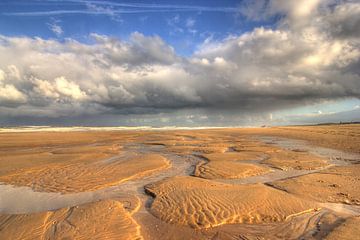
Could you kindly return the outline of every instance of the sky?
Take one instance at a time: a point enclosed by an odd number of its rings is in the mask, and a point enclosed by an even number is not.
[[[333,122],[360,121],[360,2],[353,0],[256,0],[139,1],[59,0],[1,0],[0,5],[0,126],[41,125],[136,126],[248,126],[302,124]]]

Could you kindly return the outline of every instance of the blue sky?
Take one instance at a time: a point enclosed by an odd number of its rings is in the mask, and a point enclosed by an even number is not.
[[[2,0],[0,4],[0,125],[31,125],[35,124],[76,125],[184,125],[188,126],[209,125],[245,125],[314,123],[328,121],[360,121],[360,50],[360,2],[352,0],[300,0],[296,1],[278,0],[216,0],[154,1],[46,0],[41,1],[15,0]]]
[[[237,0],[183,1],[81,1],[77,0],[69,1],[13,1],[9,0],[1,2],[0,28],[3,34],[14,36],[24,35],[35,37],[64,39],[71,38],[87,42],[89,33],[95,33],[114,36],[125,40],[132,32],[137,31],[147,35],[158,35],[176,49],[177,53],[181,55],[190,55],[196,50],[197,46],[208,38],[221,39],[228,35],[241,33],[252,30],[255,26],[275,24],[269,21],[265,23],[249,21],[237,12],[242,1]],[[61,34],[52,31],[50,27],[56,25],[62,29]]]

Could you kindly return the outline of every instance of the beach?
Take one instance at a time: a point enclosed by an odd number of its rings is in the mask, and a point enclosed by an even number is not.
[[[359,239],[360,231],[360,124],[337,124],[331,125],[245,128],[160,129],[144,128],[134,129],[120,128],[67,128],[1,129],[0,137],[0,239]]]

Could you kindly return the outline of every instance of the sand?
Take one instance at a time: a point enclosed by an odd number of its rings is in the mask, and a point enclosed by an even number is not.
[[[237,179],[244,178],[252,176],[260,175],[270,171],[270,169],[252,164],[241,163],[232,161],[229,162],[225,161],[218,161],[214,162],[211,162],[197,166],[194,176],[209,179]]]
[[[140,226],[133,220],[131,216],[136,209],[131,212],[127,211],[121,202],[113,200],[106,200],[87,204],[74,207],[61,209],[51,212],[44,212],[33,214],[7,215],[0,215],[0,220],[1,224],[0,231],[0,239],[89,239],[124,239],[128,240],[143,239],[140,232]]]
[[[242,163],[242,161],[247,161],[258,160],[265,156],[259,152],[247,152],[234,152],[218,153],[204,154],[200,156],[207,161],[198,164],[195,170],[194,175],[195,176],[208,179],[236,179],[259,175],[263,174],[271,170],[265,166],[261,166],[249,163]]]
[[[324,158],[319,157],[305,152],[298,152],[294,155],[294,151],[290,151],[276,148],[269,151],[264,151],[269,154],[269,158],[268,158],[262,162],[276,168],[283,170],[289,170],[293,169],[300,170],[309,170],[320,169],[325,167],[329,165]]]
[[[241,186],[217,183],[210,181],[189,177],[176,177],[146,186],[146,191],[155,197],[150,209],[153,214],[162,220],[167,222],[190,226],[194,228],[208,228],[225,224],[240,223],[254,223],[275,222],[284,221],[293,216],[316,210],[318,206],[314,203],[303,200],[281,191],[262,185],[251,185]]]
[[[17,186],[27,186],[36,191],[47,192],[73,193],[78,192],[93,191],[118,184],[134,178],[148,175],[155,171],[159,171],[168,168],[170,165],[167,159],[163,156],[159,154],[143,154],[136,152],[125,150],[122,145],[131,143],[132,138],[136,136],[136,132],[123,132],[119,135],[112,132],[36,132],[32,133],[6,133],[0,134],[0,182]]]
[[[238,131],[243,134],[256,135],[265,136],[263,135],[272,136],[276,136],[296,139],[300,139],[308,141],[317,146],[321,146],[326,147],[333,148],[345,151],[360,153],[360,124],[333,124],[329,125],[310,126],[268,127],[262,128],[242,129]]]
[[[233,151],[231,152],[221,153],[205,154],[201,155],[209,161],[215,162],[216,161],[246,161],[257,160],[261,160],[267,157],[267,155],[262,152],[248,151]]]
[[[340,239],[345,240],[351,240],[360,239],[359,232],[360,234],[360,217],[353,217],[347,219],[341,224],[332,231],[325,239],[328,240],[336,240]]]
[[[355,239],[359,236],[360,190],[360,157],[350,157],[345,153],[325,150],[317,151],[318,146],[350,153],[360,153],[360,125],[331,125],[327,126],[308,126],[240,129],[234,128],[191,130],[126,130],[118,131],[98,129],[82,131],[54,131],[18,132],[4,131],[0,133],[0,183],[11,184],[2,190],[26,186],[28,191],[34,191],[26,201],[34,201],[28,206],[36,206],[37,193],[53,193],[57,199],[58,208],[51,208],[51,201],[47,202],[46,211],[31,207],[29,212],[10,214],[18,206],[2,199],[6,192],[0,192],[0,239],[299,239]],[[277,138],[289,138],[292,148],[279,144]],[[306,140],[309,144],[295,141],[290,139]],[[71,199],[78,194],[83,197]],[[20,195],[21,191],[13,191]],[[2,204],[10,204],[3,208]],[[66,199],[63,205],[61,199]],[[20,204],[25,201],[15,201]]]
[[[321,202],[344,203],[354,205],[360,205],[360,165],[349,165],[351,166],[334,167],[314,173],[294,178],[274,182],[270,184],[277,188],[282,189],[287,192],[309,199]]]
[[[27,186],[36,191],[45,192],[51,192],[70,193],[90,191],[94,191],[119,184],[128,180],[151,174],[151,172],[158,171],[169,167],[169,163],[163,156],[156,154],[149,154],[147,155],[142,155],[129,157],[120,162],[115,161],[107,164],[102,162],[88,163],[83,163],[63,164],[65,163],[50,164],[47,166],[35,167],[19,170],[5,176],[0,176],[0,182],[18,186]]]
[[[218,143],[204,144],[204,141],[188,141],[188,143],[178,142],[174,143],[170,145],[165,145],[168,147],[169,151],[179,154],[190,154],[197,153],[202,154],[219,153],[223,153],[227,151],[230,145],[222,143]]]

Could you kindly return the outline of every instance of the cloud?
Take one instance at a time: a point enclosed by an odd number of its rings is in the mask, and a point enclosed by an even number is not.
[[[324,17],[324,24],[328,31],[334,36],[338,38],[345,39],[349,39],[354,38],[354,41],[360,37],[360,4],[356,3],[350,3],[352,2],[336,6],[334,10],[330,13],[326,14]]]
[[[88,11],[90,14],[91,16],[91,13],[97,13],[93,15],[106,15],[110,16],[112,20],[123,23],[123,21],[120,16],[120,12],[116,11],[112,5],[106,5],[96,4],[96,2],[92,2],[90,1],[88,2],[84,2]]]
[[[87,96],[85,92],[80,89],[79,85],[76,84],[76,83],[68,81],[64,76],[59,77],[55,78],[55,88],[59,93],[76,100],[84,100]]]
[[[186,27],[190,28],[194,27],[195,23],[196,23],[195,19],[191,18],[187,18],[186,21]]]
[[[107,36],[95,34],[90,35],[97,41],[97,45],[93,46],[88,46],[77,43],[73,46],[93,51],[102,56],[98,61],[108,65],[110,64],[120,66],[125,66],[129,67],[141,65],[154,64],[164,64],[166,65],[171,64],[178,60],[178,59],[173,48],[165,43],[159,36],[153,36],[145,37],[142,33],[135,32],[131,34],[129,42],[124,42]]]
[[[179,33],[183,33],[184,31],[184,30],[180,25],[180,23],[181,19],[179,14],[177,14],[172,17],[167,19],[166,20],[167,24],[170,28],[170,35],[173,35]]]
[[[18,77],[13,65],[9,65],[6,71],[0,69],[0,104],[4,106],[13,107],[15,107],[22,104],[25,104],[27,99],[25,94],[18,90],[13,84],[7,83],[6,79],[11,79],[15,77],[15,79]]]
[[[247,19],[256,21],[263,20],[269,17],[270,13],[269,8],[269,1],[265,0],[259,0],[255,1],[249,0],[244,0],[240,6],[239,9],[239,13],[247,18]]]
[[[290,123],[295,124],[304,124],[325,123],[329,123],[350,122],[358,122],[360,118],[360,111],[359,109],[355,109],[353,110],[343,111],[332,113],[313,114],[303,115],[295,115],[287,116],[286,122],[282,122],[282,124],[286,124]],[[276,119],[280,122],[282,120],[278,119]]]
[[[62,35],[63,34],[63,30],[61,26],[59,24],[60,21],[53,18],[51,22],[47,24],[50,30],[58,37]]]
[[[101,116],[139,116],[160,115],[161,120],[180,122],[220,122],[229,124],[233,121],[245,121],[269,120],[269,114],[275,111],[319,102],[329,99],[360,98],[360,39],[357,28],[359,3],[351,2],[340,2],[335,6],[329,1],[314,1],[313,5],[304,5],[303,1],[286,2],[273,0],[258,8],[266,15],[282,14],[276,28],[258,27],[248,32],[229,36],[219,41],[210,39],[204,42],[192,56],[186,57],[178,56],[173,48],[158,36],[148,36],[135,32],[126,41],[98,34],[91,34],[92,43],[82,43],[72,39],[61,41],[37,38],[0,36],[0,115],[18,119],[24,116],[50,118],[61,117]],[[195,117],[178,119],[174,113]],[[180,18],[175,15],[171,22],[179,24]],[[226,116],[231,116],[229,122],[225,122]],[[207,116],[202,118],[195,116]]]
[[[193,35],[197,33],[197,29],[196,31],[195,26],[196,20],[190,17],[186,19],[185,26],[187,27],[187,31],[192,34],[193,34]]]
[[[0,101],[2,104],[3,105],[7,106],[11,106],[11,107],[15,105],[22,104],[26,102],[26,98],[24,94],[17,89],[12,85],[6,84],[2,85],[0,85]]]
[[[5,12],[4,15],[33,17],[36,16],[54,16],[74,14],[82,14],[98,16],[105,15],[109,16],[116,20],[122,20],[117,17],[121,14],[132,14],[155,13],[166,13],[189,12],[213,12],[234,13],[238,12],[238,7],[213,7],[207,6],[185,5],[161,4],[133,3],[123,3],[108,1],[75,0],[59,1],[50,1],[43,1],[42,3],[47,5],[50,9],[46,11]],[[71,2],[73,7],[77,7],[76,10],[69,8],[69,2]],[[37,6],[41,6],[40,2]],[[34,9],[33,4],[31,9]],[[54,9],[50,7],[55,6]]]

